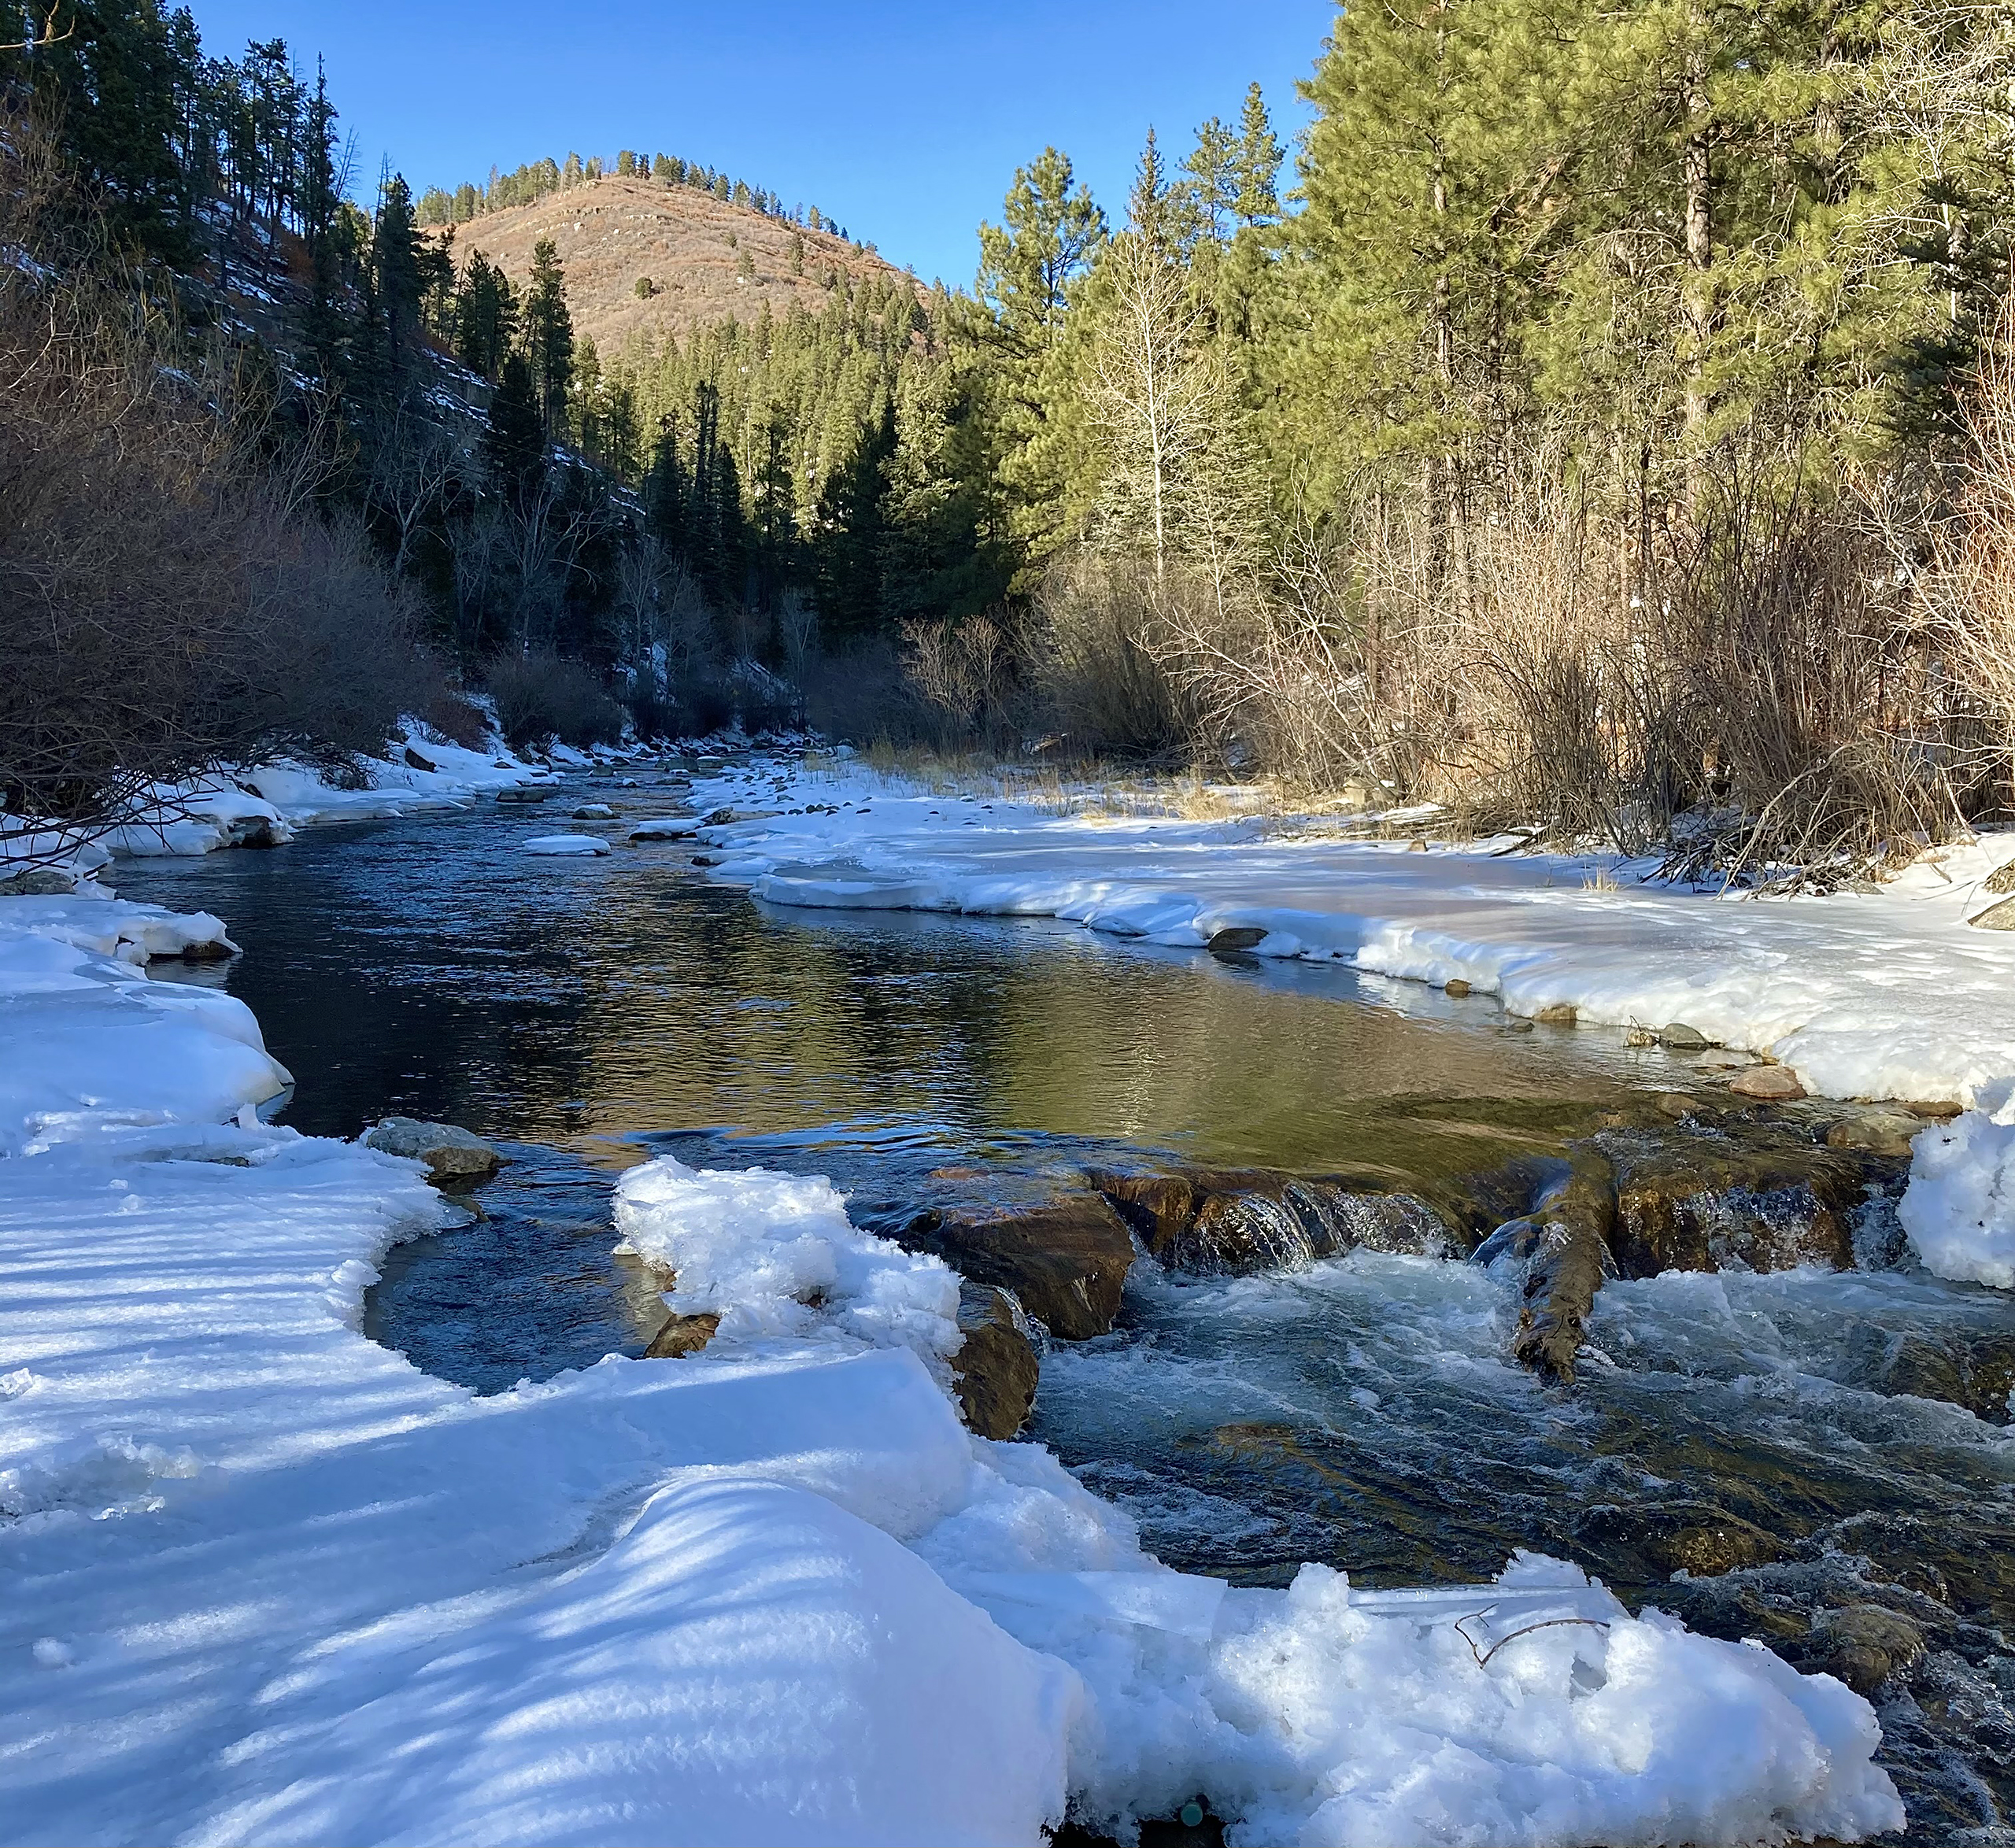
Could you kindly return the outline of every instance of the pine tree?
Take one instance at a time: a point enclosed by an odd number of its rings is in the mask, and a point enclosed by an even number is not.
[[[513,352],[505,358],[490,408],[488,426],[482,442],[482,458],[492,486],[520,509],[534,502],[545,478],[547,440],[531,369],[523,354]]]
[[[416,326],[423,286],[420,247],[410,192],[402,176],[395,172],[383,183],[375,225],[371,260],[373,297],[383,330],[385,363],[393,372],[400,369],[404,345]]]
[[[521,310],[522,341],[547,431],[554,434],[564,429],[567,399],[574,364],[575,338],[565,294],[564,279],[553,240],[542,238],[534,246],[531,269]]]
[[[1243,109],[1237,146],[1229,162],[1227,176],[1235,190],[1232,206],[1242,225],[1257,227],[1273,224],[1281,214],[1277,182],[1284,155],[1274,135],[1259,83],[1250,84]]]

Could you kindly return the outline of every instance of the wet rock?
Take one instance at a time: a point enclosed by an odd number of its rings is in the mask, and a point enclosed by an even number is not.
[[[716,1332],[721,1318],[715,1313],[703,1312],[692,1314],[671,1314],[645,1351],[645,1358],[677,1358],[704,1350]]]
[[[1602,1505],[1584,1510],[1574,1524],[1575,1539],[1619,1576],[1647,1581],[1683,1572],[1698,1580],[1774,1562],[1785,1556],[1787,1547],[1761,1528],[1714,1503],[1682,1501],[1626,1506]]]
[[[253,849],[271,849],[281,845],[291,836],[283,825],[276,825],[272,818],[257,814],[237,817],[224,824],[224,845],[227,847]]]
[[[1271,1170],[1192,1170],[1134,1174],[1097,1170],[1088,1174],[1157,1261],[1172,1269],[1200,1275],[1242,1274],[1304,1264],[1358,1247],[1405,1254],[1445,1257],[1462,1243],[1436,1208],[1415,1194],[1367,1190],[1339,1177],[1299,1177]]]
[[[1655,1107],[1662,1114],[1676,1120],[1684,1120],[1699,1115],[1701,1109],[1699,1100],[1688,1093],[1676,1092],[1662,1092],[1654,1094]]]
[[[1575,1005],[1562,1003],[1548,1004],[1537,1010],[1530,1018],[1538,1024],[1572,1026],[1577,1024],[1578,1011]]]
[[[1669,1049],[1680,1050],[1703,1050],[1710,1047],[1711,1042],[1697,1029],[1684,1022],[1669,1022],[1657,1030],[1659,1043]]]
[[[1466,980],[1458,978],[1451,979],[1443,985],[1444,993],[1453,998],[1465,998],[1472,993],[1472,985]]]
[[[74,893],[77,882],[76,874],[54,867],[31,867],[0,879],[0,896],[68,896]]]
[[[1807,1095],[1795,1074],[1781,1065],[1757,1065],[1743,1070],[1730,1081],[1729,1089],[1736,1096],[1758,1101],[1777,1102],[1797,1101]]]
[[[1976,928],[1999,931],[2015,930],[2015,897],[2005,897],[1967,920],[1968,923]]]
[[[962,1416],[968,1428],[981,1436],[1004,1441],[1016,1436],[1028,1420],[1039,1380],[1039,1356],[1025,1312],[1013,1292],[965,1281],[961,1283],[958,1319],[965,1341],[950,1363]]]
[[[1136,1253],[1127,1228],[1101,1195],[1089,1192],[1059,1194],[1041,1201],[983,1205],[925,1212],[893,1233],[907,1249],[930,1251],[941,1257],[969,1281],[1012,1290],[1025,1310],[1061,1339],[1081,1340],[1109,1332],[1120,1306],[1124,1282]]]
[[[495,800],[501,804],[541,804],[548,800],[552,793],[550,789],[542,787],[522,785],[501,789],[496,793]]]
[[[192,941],[183,947],[179,954],[179,959],[188,963],[205,963],[227,960],[238,952],[236,946],[225,938],[214,937]]]
[[[1616,1175],[1615,1258],[1624,1276],[1643,1278],[1669,1270],[1777,1271],[1810,1263],[1844,1270],[1854,1266],[1853,1214],[1862,1201],[1863,1165],[1854,1158],[1788,1144],[1751,1150],[1707,1136],[1655,1139],[1621,1136],[1603,1139]]]
[[[2015,1332],[1955,1335],[1942,1340],[1923,1335],[1906,1333],[1889,1340],[1869,1381],[1880,1392],[1942,1401],[1965,1409],[1986,1422],[2004,1426],[2015,1421],[2009,1406],[2009,1392],[2015,1388]]]
[[[1887,1159],[1908,1160],[1911,1155],[1912,1139],[1924,1128],[1920,1118],[1900,1111],[1867,1111],[1832,1124],[1825,1137],[1827,1146],[1836,1150],[1866,1152]]]
[[[1531,1218],[1532,1236],[1525,1250],[1524,1300],[1512,1345],[1514,1358],[1547,1377],[1571,1384],[1592,1299],[1606,1276],[1616,1274],[1609,1239],[1616,1214],[1606,1164],[1584,1154],[1577,1157],[1567,1178],[1547,1194]]]
[[[1915,1663],[1925,1652],[1924,1632],[1909,1617],[1879,1604],[1860,1603],[1825,1611],[1814,1624],[1805,1655],[1807,1668],[1820,1665],[1863,1695],[1868,1695],[1895,1672]]]
[[[428,1166],[430,1179],[439,1184],[467,1184],[488,1178],[497,1172],[502,1157],[493,1146],[459,1126],[395,1116],[383,1119],[364,1135],[365,1146],[394,1155],[421,1160]]]
[[[717,826],[730,825],[738,819],[737,811],[731,808],[723,807],[710,812],[704,819],[704,826]]]
[[[603,821],[614,819],[615,810],[605,803],[590,803],[579,805],[571,812],[571,819],[579,821]]]
[[[1964,1107],[1954,1100],[1908,1100],[1900,1107],[1913,1116],[1928,1120],[1948,1121],[1962,1113]]]
[[[1230,926],[1218,930],[1210,937],[1205,947],[1213,953],[1222,953],[1248,951],[1262,941],[1269,933],[1265,928],[1255,926]]]

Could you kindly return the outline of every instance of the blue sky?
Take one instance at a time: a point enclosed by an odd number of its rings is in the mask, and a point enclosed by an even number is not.
[[[506,0],[189,0],[210,52],[236,55],[249,38],[283,37],[304,63],[320,54],[367,182],[386,157],[420,190],[571,150],[611,157],[623,146],[682,154],[829,212],[891,261],[958,285],[971,282],[979,219],[995,218],[1013,170],[1051,142],[1064,150],[1109,211],[1122,209],[1131,167],[1150,123],[1179,159],[1202,119],[1235,116],[1248,81],[1261,81],[1284,140],[1307,119],[1292,84],[1311,69],[1333,14],[1333,0],[1026,0],[1014,5],[959,5],[957,0],[634,1],[568,7]]]

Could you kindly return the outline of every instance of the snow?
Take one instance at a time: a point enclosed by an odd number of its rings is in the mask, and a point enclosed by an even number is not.
[[[723,1318],[714,1340],[723,1348],[739,1341],[772,1338],[849,1339],[874,1347],[905,1347],[937,1367],[959,1348],[957,1276],[937,1258],[913,1255],[852,1226],[842,1198],[827,1180],[757,1170],[701,1173],[664,1157],[626,1174],[616,1192],[616,1222],[625,1248],[677,1276],[667,1303],[678,1314],[716,1313]]]
[[[721,1316],[715,1343],[678,1361],[606,1361],[486,1399],[431,1377],[360,1333],[363,1298],[391,1244],[444,1222],[420,1164],[258,1123],[240,1093],[266,1060],[250,1013],[213,992],[148,983],[117,947],[221,933],[107,900],[1,900],[0,988],[0,1073],[8,1074],[0,1213],[0,1837],[16,1841],[545,1842],[1035,1842],[1071,1798],[1087,1823],[1120,1831],[1205,1792],[1246,1842],[1742,1842],[1822,1831],[1845,1840],[1901,1824],[1869,1706],[1838,1684],[1621,1606],[1572,1567],[1521,1555],[1494,1586],[1369,1594],[1313,1565],[1286,1591],[1237,1589],[1159,1565],[1123,1512],[1090,1494],[1041,1447],[975,1440],[957,1421],[942,1365],[957,1340],[952,1274],[856,1229],[819,1177],[645,1162],[619,1185],[619,1226],[630,1247],[676,1273],[670,1304]],[[168,1036],[145,1055],[105,1061],[68,1116],[34,1114],[113,1019]]]
[[[521,843],[521,851],[531,855],[558,856],[602,856],[612,852],[608,843],[600,837],[577,833],[560,833],[531,837]]]
[[[1371,972],[1439,985],[1459,978],[1520,1015],[1565,1003],[1584,1029],[1686,1023],[1718,1044],[1771,1055],[1817,1096],[1979,1105],[2015,1076],[2015,934],[1971,928],[1984,875],[2015,855],[2015,837],[1995,836],[1930,855],[1877,892],[1784,898],[1696,892],[1648,879],[1645,869],[1607,857],[1507,853],[1489,844],[1438,842],[1414,852],[1405,842],[1341,838],[1317,818],[1248,815],[1222,820],[930,793],[858,767],[763,761],[695,781],[693,805],[768,811],[699,833],[719,859],[712,874],[778,905],[1051,916],[1170,945],[1200,946],[1229,926],[1263,930],[1255,955],[1340,961]],[[1914,1182],[1906,1222],[1925,1262],[1942,1274],[2008,1286],[2015,1220],[2006,1123],[1975,1107],[1932,1139],[1938,1177]]]
[[[1911,1178],[1898,1210],[1899,1220],[1928,1268],[1942,1277],[2015,1290],[2015,1079],[1985,1087],[1974,1107],[1945,1125],[1929,1128],[1913,1139]]]
[[[227,1119],[285,1093],[292,1078],[265,1051],[256,1018],[242,1001],[216,990],[151,981],[135,964],[200,945],[229,945],[220,921],[205,914],[183,916],[101,896],[64,898],[0,898],[0,1156],[21,1154],[114,1125]]]

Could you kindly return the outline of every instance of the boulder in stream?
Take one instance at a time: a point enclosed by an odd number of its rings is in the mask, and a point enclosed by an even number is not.
[[[1005,1441],[1017,1436],[1030,1416],[1039,1380],[1039,1357],[1027,1318],[1014,1292],[962,1280],[957,1321],[965,1340],[950,1363],[962,1417],[969,1429],[982,1437]]]
[[[1079,1341],[1110,1332],[1119,1308],[1125,1280],[1136,1254],[1126,1227],[1098,1193],[1059,1191],[1042,1199],[959,1206],[923,1212],[891,1234],[908,1249],[934,1252],[971,1282],[1012,1290],[1025,1310],[1059,1338]]]
[[[424,1161],[429,1170],[429,1178],[438,1184],[468,1185],[493,1177],[501,1165],[501,1155],[494,1147],[457,1125],[425,1122],[402,1116],[384,1118],[362,1137],[366,1146],[390,1155]]]

